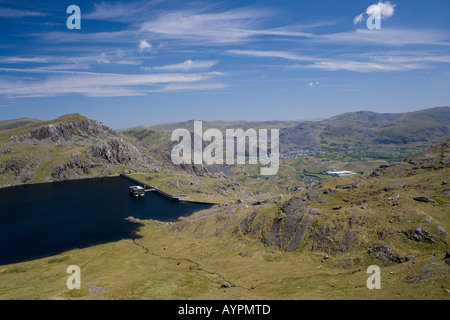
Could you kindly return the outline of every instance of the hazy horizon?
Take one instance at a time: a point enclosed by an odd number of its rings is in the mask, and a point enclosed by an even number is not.
[[[400,114],[439,108],[449,108],[449,106],[440,106],[436,107],[424,108],[410,111],[400,112],[388,112],[382,113],[369,110],[361,110],[349,111],[344,113],[340,113],[313,119],[281,119],[259,120],[235,119],[230,120],[214,119],[207,120],[203,119],[186,119],[178,121],[160,122],[149,124],[139,124],[134,126],[128,127],[123,127],[119,128],[111,126],[107,123],[101,119],[93,118],[89,118],[92,120],[97,120],[105,124],[113,129],[117,131],[136,128],[141,127],[149,127],[161,125],[165,125],[173,123],[179,123],[196,121],[213,122],[225,122],[229,123],[238,122],[291,122],[314,121],[320,121],[325,120],[330,118],[348,113],[369,112],[380,114]],[[10,119],[0,119],[0,122],[5,121],[17,120],[22,119],[34,119],[38,120],[45,121],[53,120],[69,114],[62,114],[53,118],[44,119],[40,118],[25,117]],[[86,117],[85,115],[78,112],[75,112],[71,114],[79,114]]]

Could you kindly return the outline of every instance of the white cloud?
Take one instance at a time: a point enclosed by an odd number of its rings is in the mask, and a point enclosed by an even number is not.
[[[73,64],[67,63],[69,64],[61,64],[49,65],[36,68],[34,69],[37,70],[85,70],[90,69],[90,65],[81,63],[71,63]]]
[[[247,40],[255,34],[252,31],[262,22],[262,18],[271,14],[267,11],[254,8],[238,8],[226,11],[218,12],[208,12],[200,10],[189,10],[164,12],[156,16],[151,20],[142,25],[141,31],[149,33],[161,39],[174,39],[191,41],[189,43],[209,43],[222,44]]]
[[[140,40],[139,45],[138,43],[139,52],[142,53],[142,52],[151,50],[152,46],[149,42],[146,41],[148,40],[143,39],[145,40]]]
[[[45,63],[49,61],[49,58],[47,57],[22,57],[14,56],[10,56],[8,57],[4,57],[0,58],[0,62],[5,63]]]
[[[326,61],[319,61],[309,65],[305,66],[306,68],[319,69],[331,71],[343,71],[364,72],[391,71],[400,71],[414,69],[418,67],[413,65],[408,66],[408,65],[389,64],[383,63],[378,63],[370,61],[364,61],[342,60],[328,60]]]
[[[25,17],[45,16],[46,14],[45,13],[35,12],[32,11],[15,9],[0,7],[0,18],[19,19]]]
[[[227,87],[225,84],[221,83],[197,83],[193,84],[172,84],[164,85],[161,89],[153,90],[155,92],[164,92],[185,91],[192,91],[207,90],[222,89]]]
[[[381,1],[379,1],[378,4],[374,4],[368,7],[366,11],[366,15],[380,14],[381,18],[388,18],[392,17],[395,11],[395,9],[393,9],[397,6],[388,2],[384,3]]]
[[[318,69],[326,71],[340,71],[363,72],[378,72],[399,71],[425,69],[433,68],[433,64],[442,63],[450,63],[450,55],[437,55],[425,52],[421,54],[417,52],[398,53],[364,54],[350,54],[338,56],[331,58],[323,58],[308,56],[300,56],[292,52],[278,51],[265,51],[243,50],[230,50],[229,53],[258,57],[282,58],[294,61],[300,61],[305,62],[302,64],[298,63],[288,66],[289,69]],[[319,82],[311,81],[307,83],[311,87],[319,85]]]
[[[124,65],[141,65],[143,62],[140,57],[134,56],[131,54],[135,54],[135,50],[126,50],[117,49],[106,52],[103,52],[99,54],[85,54],[64,56],[63,54],[40,56],[23,57],[21,56],[8,56],[0,57],[0,63],[7,64],[21,64],[38,65],[34,68],[41,69],[64,70],[74,69],[83,70],[91,68],[91,65],[99,64]],[[87,50],[91,52],[95,50]]]
[[[126,60],[119,60],[115,61],[116,64],[121,65],[141,65],[142,63],[142,61],[136,60],[128,59]]]
[[[385,19],[393,16],[395,12],[395,8],[396,6],[395,4],[391,4],[389,1],[384,3],[380,1],[376,4],[370,5],[366,10],[365,14],[369,16],[376,15],[380,15],[380,17]],[[364,18],[364,12],[354,18],[353,21],[354,25],[362,22]]]
[[[98,4],[94,4],[95,7],[93,12],[87,13],[83,15],[83,18],[86,19],[118,22],[129,23],[129,22],[134,23],[137,21],[147,20],[150,13],[153,8],[154,3],[159,1],[144,1],[132,2],[120,3],[122,2],[110,3],[105,1]]]
[[[102,64],[110,64],[110,60],[107,57],[105,53],[101,53],[100,57],[97,59],[97,63]]]
[[[360,14],[354,18],[353,23],[356,24],[360,23],[362,22],[364,17],[364,13],[362,13]]]
[[[345,32],[330,34],[317,35],[314,41],[324,42],[325,43],[348,44],[360,45],[367,44],[399,46],[422,44],[433,45],[448,45],[448,34],[439,30],[425,29],[399,29],[387,28],[381,29],[376,32],[364,28],[349,32]]]
[[[227,52],[231,54],[241,55],[248,56],[258,57],[281,58],[291,60],[303,61],[307,61],[312,59],[311,57],[300,55],[292,52],[286,51],[270,51],[250,50],[228,50]]]
[[[24,97],[36,97],[51,96],[69,94],[81,94],[87,96],[124,96],[143,95],[148,92],[157,91],[168,91],[187,90],[191,87],[196,90],[204,90],[215,89],[224,87],[217,84],[213,85],[209,82],[220,73],[215,72],[205,73],[170,73],[148,74],[116,74],[66,71],[0,68],[0,72],[5,73],[19,73],[44,75],[44,80],[42,77],[16,77],[11,81],[10,76],[0,77],[0,95],[4,95],[17,98]],[[199,85],[193,86],[194,82]]]
[[[199,60],[194,61],[190,59],[189,59],[184,62],[175,64],[174,64],[162,66],[150,67],[152,68],[147,67],[143,67],[140,69],[148,71],[157,70],[167,71],[180,70],[186,71],[202,69],[207,69],[215,65],[220,62],[216,60],[212,61],[197,61]]]

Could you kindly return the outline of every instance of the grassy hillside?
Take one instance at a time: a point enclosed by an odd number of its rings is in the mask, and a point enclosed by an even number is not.
[[[251,195],[240,202],[234,201],[199,212],[173,223],[142,221],[136,238],[69,251],[54,256],[16,264],[0,266],[0,299],[265,299],[431,299],[448,300],[450,286],[449,259],[445,260],[449,242],[450,219],[448,215],[450,167],[450,142],[444,144],[396,165],[382,166],[370,176],[328,179],[316,188],[286,196]],[[82,274],[82,290],[68,290],[66,268],[74,264],[80,266]],[[370,290],[365,286],[369,275],[365,272],[370,265],[378,265],[381,269],[381,290]],[[297,247],[290,247],[300,230],[305,230],[304,236]],[[427,202],[413,200],[419,197],[433,199]],[[310,214],[309,226],[303,222]],[[226,281],[230,284],[229,288],[221,287]]]

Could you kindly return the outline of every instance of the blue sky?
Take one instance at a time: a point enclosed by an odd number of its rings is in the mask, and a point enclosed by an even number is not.
[[[100,121],[116,129],[167,122],[190,120],[294,120],[324,118],[349,111],[368,110],[379,112],[407,112],[425,108],[450,105],[450,0],[419,1],[411,0],[376,1],[372,0],[222,1],[18,1],[0,0],[0,120],[24,117],[48,119],[75,112]],[[68,30],[66,23],[70,15],[65,10],[73,3],[81,8],[81,29]],[[381,29],[369,30],[365,22],[375,8],[381,14]]]

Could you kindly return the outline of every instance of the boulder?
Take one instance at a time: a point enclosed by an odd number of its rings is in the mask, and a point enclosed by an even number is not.
[[[433,199],[426,197],[417,197],[413,198],[415,201],[428,203],[428,202],[432,203],[436,203],[437,202]]]
[[[367,248],[367,253],[375,253],[375,258],[383,262],[388,262],[401,263],[402,259],[400,255],[396,254],[393,249],[386,245],[382,246],[374,245],[371,246]]]
[[[339,185],[336,186],[337,189],[345,189],[343,190],[349,189],[353,189],[358,188],[358,182],[356,182],[352,183]]]
[[[449,249],[446,253],[444,260],[445,259],[450,259],[450,251]]]
[[[408,236],[408,238],[417,242],[424,242],[429,243],[431,244],[435,242],[435,241],[428,231],[421,228],[417,228],[414,230],[409,230],[403,231],[404,234]]]
[[[448,233],[445,229],[440,226],[439,226],[437,230],[438,235],[444,235]]]

